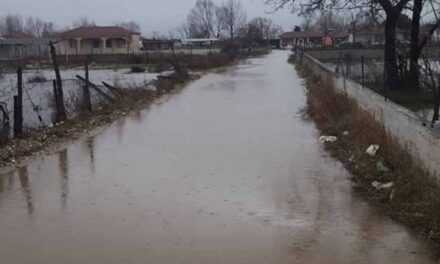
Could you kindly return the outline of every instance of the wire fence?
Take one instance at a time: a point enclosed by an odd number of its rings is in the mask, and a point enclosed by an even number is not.
[[[22,82],[22,106],[23,128],[26,130],[53,126],[56,120],[57,109],[56,100],[54,92],[54,73],[50,70],[39,70],[27,70],[23,73]],[[114,87],[125,89],[129,89],[148,88],[148,86],[157,76],[157,74],[143,73],[131,73],[129,69],[100,69],[89,71],[89,81],[97,89],[90,89],[90,100],[93,106],[106,102],[106,98],[113,96],[112,92],[102,83],[104,82]],[[18,80],[18,75],[15,73],[7,73],[0,76],[0,143],[10,137],[14,133],[10,130],[14,125],[14,98],[17,94]],[[84,91],[85,82],[75,77],[85,75],[84,69],[77,68],[62,71],[63,102],[65,107],[67,117],[71,118],[75,117],[84,110],[84,100],[85,96]]]
[[[407,56],[403,56],[402,53],[398,53],[397,68],[399,83],[396,87],[391,87],[386,85],[384,71],[385,64],[383,57],[358,55],[351,52],[341,52],[336,55],[332,54],[326,54],[325,51],[315,52],[314,57],[321,61],[328,68],[339,76],[345,79],[355,81],[363,87],[372,90],[384,98],[385,101],[392,101],[410,110],[416,114],[424,124],[430,123],[432,127],[440,127],[440,117],[439,113],[440,107],[440,54],[430,54],[422,57],[418,62],[417,72],[418,78],[415,83],[409,67],[410,62]],[[297,50],[294,56],[296,60],[302,60],[305,50]],[[323,55],[321,58],[315,55]]]

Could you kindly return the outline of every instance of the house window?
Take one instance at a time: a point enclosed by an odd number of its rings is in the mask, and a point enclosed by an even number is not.
[[[93,46],[93,48],[100,48],[100,40],[93,40],[92,44]]]
[[[107,39],[106,42],[106,47],[109,48],[113,48],[113,41],[111,39]]]

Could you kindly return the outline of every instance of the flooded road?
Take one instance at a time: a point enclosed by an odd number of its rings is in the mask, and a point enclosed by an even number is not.
[[[312,263],[435,263],[426,245],[352,193],[348,174],[339,163],[328,157],[319,145],[317,131],[311,123],[302,120],[298,112],[305,104],[303,87],[292,66],[286,63],[288,52],[277,51],[265,57],[249,60],[222,72],[209,74],[178,93],[146,110],[119,121],[96,136],[77,141],[58,153],[33,160],[23,167],[0,175],[0,249],[1,263],[35,264],[100,263],[189,263],[253,263],[259,264]]]

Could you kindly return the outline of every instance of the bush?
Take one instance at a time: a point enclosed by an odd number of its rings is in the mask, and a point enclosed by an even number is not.
[[[228,41],[224,43],[222,47],[221,52],[228,55],[232,57],[237,57],[240,53],[240,43],[233,41]]]
[[[132,66],[131,69],[131,71],[129,72],[134,73],[142,73],[146,72],[146,68],[141,66]]]
[[[35,75],[28,78],[28,83],[40,83],[47,82],[47,78],[42,74],[40,73],[39,73],[35,74]]]

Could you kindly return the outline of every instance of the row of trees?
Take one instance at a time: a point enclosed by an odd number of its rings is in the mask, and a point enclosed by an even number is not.
[[[0,17],[0,35],[11,35],[19,33],[25,33],[32,36],[39,38],[43,37],[47,37],[58,31],[62,31],[67,30],[73,28],[85,26],[93,26],[97,24],[93,21],[86,17],[82,17],[73,22],[72,25],[61,29],[52,22],[43,20],[37,17],[23,17],[19,15],[11,14]],[[140,32],[141,28],[140,28],[139,24],[133,21],[129,21],[127,22],[120,22],[114,23],[114,25],[123,27],[131,31]]]
[[[282,28],[278,25],[274,24],[273,21],[267,18],[258,17],[247,22],[247,16],[245,10],[239,0],[228,0],[217,6],[212,0],[198,0],[188,15],[186,21],[179,30],[181,35],[186,38],[225,38],[234,39],[239,38],[244,39],[265,40],[276,37],[282,32]]]
[[[271,5],[275,10],[289,6],[293,11],[305,16],[309,16],[317,11],[330,10],[349,10],[351,11],[358,10],[369,13],[370,17],[382,22],[385,28],[384,70],[385,84],[391,89],[406,89],[404,88],[419,90],[419,75],[420,69],[419,62],[422,52],[432,35],[440,26],[440,20],[438,14],[440,10],[440,6],[437,0],[307,0],[303,1],[295,0],[266,0],[266,4]],[[407,14],[410,19],[410,42],[411,40],[410,50],[405,54],[398,54],[396,43],[396,29],[403,14]],[[409,68],[401,70],[398,64],[398,55],[409,59]],[[422,17],[433,21],[430,25],[428,32],[421,33]]]
[[[218,6],[211,0],[198,0],[187,17],[187,20],[180,29],[180,34],[186,37],[197,38],[217,38],[226,33],[232,40],[235,37],[240,27],[246,23],[246,13],[239,0],[228,0],[219,6]]]
[[[87,17],[81,17],[72,23],[72,27],[67,27],[66,29],[82,27],[94,26],[96,25],[95,21],[91,20]],[[113,23],[113,25],[122,27],[128,30],[135,32],[139,32],[141,31],[141,27],[140,26],[137,22],[133,21],[128,21],[126,22],[119,22]]]
[[[42,20],[43,19],[32,17],[23,18],[18,15],[13,15],[9,14],[0,18],[0,35],[9,35],[19,33],[26,33],[33,36],[38,37],[44,37],[49,35],[55,31],[55,27],[54,23]]]

